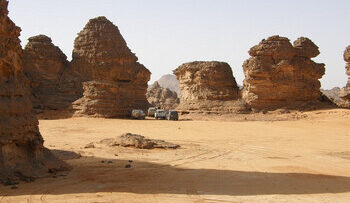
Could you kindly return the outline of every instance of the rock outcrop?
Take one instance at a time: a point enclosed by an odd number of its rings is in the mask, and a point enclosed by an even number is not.
[[[318,48],[310,39],[302,37],[296,40],[293,47],[288,38],[277,36],[273,36],[261,41],[258,45],[253,47],[249,50],[250,58],[244,62],[243,67],[245,75],[244,86],[242,94],[243,99],[254,109],[273,109],[282,107],[293,108],[297,108],[304,103],[317,102],[321,99],[320,84],[319,79],[324,75],[325,71],[324,64],[315,63],[311,58],[316,57],[319,53]]]
[[[20,44],[19,36],[21,30],[8,17],[8,11],[7,9],[8,1],[4,0],[0,0],[0,93],[0,182],[7,184],[11,184],[20,179],[27,181],[31,181],[33,177],[38,177],[43,175],[50,170],[63,169],[68,168],[65,164],[52,155],[50,151],[43,146],[44,141],[39,131],[38,125],[38,121],[32,111],[32,106],[29,97],[30,96],[29,83],[25,77],[23,71],[23,53]]]
[[[350,46],[348,46],[344,52],[344,59],[346,63],[346,73],[348,77],[348,81],[346,86],[342,89],[340,93],[340,97],[347,101],[347,105],[348,104],[350,103]]]
[[[128,133],[126,133],[114,139],[105,139],[100,141],[101,144],[105,144],[112,147],[114,146],[129,147],[137,148],[142,149],[153,149],[157,148],[166,149],[176,149],[180,147],[180,145],[174,144],[163,140],[149,139],[143,136],[136,134]]]
[[[334,88],[326,90],[325,89],[321,89],[321,92],[335,104],[340,107],[350,107],[350,101],[345,100],[339,96],[341,96],[341,88],[337,87],[334,87]]]
[[[177,93],[170,90],[166,88],[162,88],[159,84],[158,82],[155,82],[150,89],[148,89],[146,96],[150,104],[155,107],[159,107],[166,110],[175,109],[178,105],[180,101],[177,95]]]
[[[79,81],[78,77],[74,77],[75,75],[71,70],[66,56],[58,47],[53,44],[51,39],[44,35],[38,35],[28,39],[28,42],[24,50],[24,71],[30,81],[32,93],[31,99],[35,109],[39,112],[46,110],[61,110],[69,108],[72,102],[79,98],[82,93],[81,85]]]
[[[84,92],[84,96],[72,105],[75,110],[77,115],[86,115],[100,117],[118,117],[129,116],[132,109],[146,109],[149,105],[146,98],[147,84],[150,78],[150,71],[141,64],[137,62],[138,58],[131,52],[117,27],[111,22],[104,17],[99,17],[90,20],[75,40],[73,53],[73,57],[71,66],[76,73],[78,73],[83,83]]]
[[[237,100],[239,96],[237,84],[233,75],[231,67],[227,63],[214,61],[210,62],[195,62],[185,63],[173,71],[179,81],[179,85],[181,90],[180,104],[177,109],[181,111],[198,112],[212,112],[223,111],[228,112],[232,111],[231,106],[233,100]]]

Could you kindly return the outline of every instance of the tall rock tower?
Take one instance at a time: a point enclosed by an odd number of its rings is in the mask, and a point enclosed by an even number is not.
[[[19,40],[20,30],[8,17],[8,11],[7,9],[8,1],[4,0],[0,0],[0,92],[0,182],[7,182],[16,179],[24,179],[42,176],[50,169],[67,169],[66,165],[51,154],[50,151],[43,146],[43,139],[39,131],[38,124],[38,120],[32,112],[32,106],[29,97],[30,92],[28,82],[23,73],[22,60],[23,55]]]
[[[133,108],[145,109],[150,105],[146,99],[147,85],[151,72],[138,62],[138,58],[129,49],[118,28],[114,24],[104,17],[97,17],[89,21],[75,40],[73,53],[72,66],[73,70],[79,74],[83,82],[83,88],[84,90],[83,97],[73,104],[76,114],[100,117],[119,117],[128,116]]]

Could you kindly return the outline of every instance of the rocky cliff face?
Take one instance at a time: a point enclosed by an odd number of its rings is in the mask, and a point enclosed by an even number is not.
[[[346,103],[349,104],[350,102],[350,46],[348,46],[344,52],[344,59],[346,63],[346,73],[348,76],[348,81],[346,86],[342,89],[340,93],[340,97],[349,102]]]
[[[285,107],[296,107],[307,102],[316,102],[320,100],[321,96],[319,79],[324,75],[325,71],[324,64],[315,63],[311,58],[316,57],[319,53],[318,48],[310,39],[302,37],[296,40],[293,47],[288,38],[277,36],[273,36],[261,41],[258,45],[252,47],[249,51],[250,57],[243,65],[245,75],[244,86],[242,95],[244,100],[253,108],[260,109],[265,109]]]
[[[148,90],[146,95],[149,103],[152,105],[150,106],[159,107],[166,110],[175,109],[178,105],[179,103],[179,99],[176,92],[174,92],[166,88],[162,88],[159,84],[158,82],[155,82],[149,90]]]
[[[232,101],[238,99],[238,87],[232,73],[232,68],[226,63],[213,61],[211,62],[197,62],[185,63],[175,70],[174,73],[177,77],[181,91],[180,104],[178,108],[179,110],[198,111],[225,111],[224,107],[223,102],[228,101]]]
[[[20,30],[8,17],[7,4],[9,3],[5,0],[0,0],[0,92],[0,182],[5,183],[11,183],[12,180],[17,179],[30,180],[34,177],[40,176],[46,173],[50,169],[62,169],[66,168],[65,163],[61,162],[51,154],[49,150],[43,147],[43,139],[39,131],[38,125],[38,121],[32,113],[32,106],[29,97],[30,93],[28,83],[23,73],[23,68],[22,61],[23,55],[19,40]]]
[[[60,110],[68,108],[72,102],[79,98],[81,96],[82,92],[78,77],[74,77],[75,74],[71,71],[67,58],[63,52],[58,47],[53,44],[51,39],[43,34],[29,38],[29,41],[24,50],[24,71],[30,81],[32,93],[31,99],[35,109],[39,112],[45,110]]]
[[[131,52],[116,26],[104,17],[99,17],[90,20],[75,40],[74,46],[72,63],[71,65],[74,71],[77,72],[84,83],[84,96],[72,105],[78,115],[92,115],[100,117],[112,117],[129,116],[132,108],[145,109],[149,106],[146,98],[147,84],[150,78],[150,71],[136,61],[139,59]],[[113,95],[95,97],[99,92],[110,93],[113,88]],[[100,111],[101,108],[109,109],[108,112]],[[114,100],[121,101],[116,106]]]

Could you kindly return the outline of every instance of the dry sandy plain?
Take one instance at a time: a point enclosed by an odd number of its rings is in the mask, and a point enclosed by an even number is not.
[[[142,121],[136,120],[110,119],[76,118],[53,120],[40,120],[40,129],[46,141],[45,145],[67,161],[74,168],[69,172],[62,172],[54,176],[38,179],[31,183],[20,183],[17,190],[7,186],[0,186],[0,202],[350,202],[350,110],[334,109],[284,115],[280,116],[280,121],[242,121],[224,118],[213,120],[197,120],[186,119],[178,122],[149,120]],[[150,138],[162,139],[182,145],[179,150],[146,150],[117,147],[110,147],[97,143],[103,139],[118,136],[126,132],[138,133]],[[95,142],[95,148],[84,149],[84,145]],[[124,168],[129,160],[133,160],[131,168]]]

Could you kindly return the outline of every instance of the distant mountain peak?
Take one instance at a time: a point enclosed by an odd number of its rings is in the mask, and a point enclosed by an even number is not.
[[[171,74],[165,74],[167,75],[163,75],[160,79],[156,81],[161,87],[166,88],[177,93],[177,95],[179,95],[180,97],[181,93],[179,87],[179,81],[177,79],[175,75]]]

